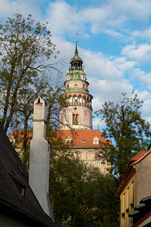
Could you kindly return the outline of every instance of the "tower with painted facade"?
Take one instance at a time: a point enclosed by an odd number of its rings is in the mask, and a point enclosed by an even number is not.
[[[67,79],[64,84],[65,84],[65,91],[63,95],[66,99],[68,107],[62,109],[60,113],[60,123],[61,121],[60,128],[61,130],[76,129],[84,130],[91,129],[92,129],[92,100],[93,98],[91,94],[89,94],[88,87],[89,84],[86,78],[86,76],[85,72],[83,68],[83,62],[81,58],[80,58],[78,54],[77,43],[77,39],[76,41],[76,45],[74,57],[71,59],[70,63],[70,67],[68,71],[67,72]]]

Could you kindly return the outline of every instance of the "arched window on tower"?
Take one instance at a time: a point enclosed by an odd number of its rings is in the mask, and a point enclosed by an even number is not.
[[[87,98],[87,103],[89,106],[90,100],[89,102],[89,98]]]
[[[73,125],[78,125],[78,114],[73,114]]]
[[[78,104],[81,105],[82,105],[82,96],[80,94],[78,97]]]
[[[72,96],[69,95],[68,97],[68,101],[71,105],[72,101]]]
[[[77,96],[74,95],[73,97],[73,101],[75,105],[77,104],[78,100]]]
[[[83,100],[83,104],[86,104],[86,97],[84,95]]]

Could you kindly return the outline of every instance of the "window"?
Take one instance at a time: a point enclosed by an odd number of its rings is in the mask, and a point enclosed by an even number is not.
[[[66,136],[65,142],[69,144],[71,144],[72,140],[69,136],[67,138]]]
[[[78,114],[73,114],[73,125],[78,125]]]
[[[82,143],[86,143],[86,140],[82,140]]]
[[[73,96],[73,100],[74,104],[77,104],[78,100],[77,96]]]
[[[15,184],[22,196],[26,195],[25,194],[25,187],[20,183],[13,177],[11,175],[11,177]]]
[[[99,153],[95,153],[95,160],[100,160],[100,154]]]
[[[86,159],[89,159],[90,157],[90,155],[88,151],[86,154]]]
[[[77,153],[77,159],[79,159],[80,161],[81,157],[81,153]]]
[[[121,200],[121,212],[122,218],[125,218],[125,193],[123,193]]]
[[[96,136],[93,140],[93,144],[99,144],[99,140]]]

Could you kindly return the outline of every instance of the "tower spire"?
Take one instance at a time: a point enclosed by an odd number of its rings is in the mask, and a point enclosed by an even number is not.
[[[82,66],[83,62],[81,58],[79,57],[78,52],[77,41],[78,41],[76,38],[75,52],[74,57],[72,58],[70,62],[71,66],[71,68],[69,69],[74,70],[82,70]]]
[[[75,42],[76,42],[75,53],[75,55],[78,55],[77,42],[78,42],[77,38]]]

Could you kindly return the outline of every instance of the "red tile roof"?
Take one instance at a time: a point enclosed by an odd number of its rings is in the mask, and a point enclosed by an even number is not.
[[[61,137],[64,142],[67,137],[70,137],[72,141],[72,146],[77,147],[98,147],[103,146],[104,143],[111,143],[111,140],[108,141],[104,138],[99,130],[57,130],[57,135]],[[10,133],[8,137],[11,138],[12,136],[17,138],[17,140],[15,143],[16,146],[22,146],[23,142],[23,131],[21,130],[14,130],[14,131]],[[27,136],[29,139],[28,143],[31,140],[32,136],[32,132],[30,129]],[[93,144],[93,140],[96,136],[99,140],[99,144]]]
[[[105,143],[111,143],[111,140],[108,141],[104,138],[99,130],[58,130],[63,141],[65,141],[66,138],[69,137],[71,138],[73,142],[73,146],[78,147],[99,147]],[[99,140],[99,144],[93,144],[93,140],[96,136]]]
[[[11,137],[14,137],[15,141],[15,146],[22,146],[23,145],[24,131],[22,130],[15,130],[11,132],[8,136],[9,139],[11,139]],[[27,130],[27,138],[29,138],[28,143],[29,143],[32,138],[32,131],[31,130]]]
[[[150,149],[149,151],[141,151],[133,157],[131,158],[128,164],[128,166],[131,166],[137,163],[141,160],[147,155],[150,153]]]

